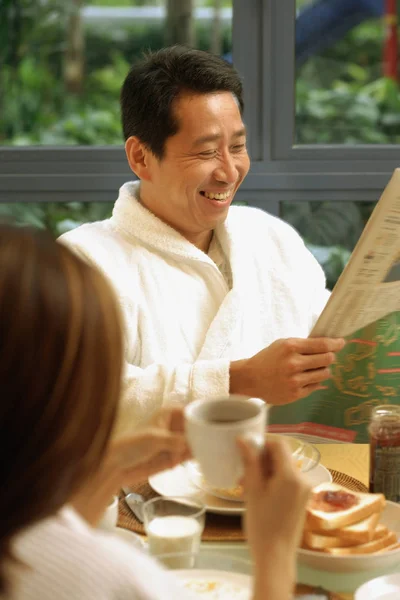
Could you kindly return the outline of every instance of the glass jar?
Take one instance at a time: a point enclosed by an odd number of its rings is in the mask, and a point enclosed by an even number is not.
[[[370,488],[370,492],[383,493],[388,501],[400,502],[400,406],[396,405],[382,405],[374,408],[371,414],[371,421],[368,429],[370,438],[370,476],[369,480]]]

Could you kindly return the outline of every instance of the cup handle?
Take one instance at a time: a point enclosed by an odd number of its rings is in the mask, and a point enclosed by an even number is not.
[[[319,464],[320,460],[320,454],[319,450],[310,444],[305,444],[305,448],[309,451],[309,455],[303,457],[303,463],[301,467],[301,472],[305,473],[315,468]],[[305,455],[307,453],[304,451]]]

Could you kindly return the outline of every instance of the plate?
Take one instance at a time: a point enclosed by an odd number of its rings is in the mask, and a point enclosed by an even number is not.
[[[395,574],[376,578],[364,584],[355,591],[355,600],[398,600],[400,597],[400,574]]]
[[[142,550],[146,549],[146,544],[142,537],[127,529],[119,527],[115,527],[111,533],[117,536],[124,541],[130,545]]]
[[[174,468],[154,475],[149,478],[149,483],[154,491],[163,496],[184,496],[201,502],[205,505],[208,512],[229,515],[241,515],[244,511],[244,507],[242,503],[233,502],[221,499],[207,493],[198,487],[192,482],[188,468],[186,463]]]
[[[319,463],[320,459],[320,453],[315,447],[296,438],[289,436],[283,436],[276,434],[269,434],[269,437],[278,438],[284,438],[290,448],[295,461],[297,461],[298,468],[302,471],[311,473]],[[243,487],[239,485],[232,489],[218,488],[209,484],[203,476],[200,467],[197,462],[193,460],[187,463],[191,479],[194,484],[205,492],[221,499],[236,502],[243,503]],[[321,480],[322,469],[317,474],[315,484],[311,474],[310,478],[313,485],[317,485]]]
[[[149,478],[149,483],[154,491],[163,496],[183,496],[197,500],[204,503],[208,512],[229,515],[241,515],[244,511],[244,506],[242,502],[237,502],[219,498],[198,487],[192,480],[193,467],[191,461],[171,469],[154,475]],[[312,470],[304,474],[312,486],[325,482],[331,482],[332,478],[330,473],[323,465],[319,464]]]
[[[251,600],[252,590],[252,577],[248,575],[226,571],[189,569],[187,570],[176,570],[173,572],[180,580],[184,588],[190,592],[194,598],[204,598],[204,600]]]
[[[320,552],[300,548],[297,550],[299,563],[318,570],[333,572],[340,572],[345,573],[381,569],[387,570],[398,564],[400,569],[400,549],[386,552],[382,552],[366,555],[357,555],[335,556]],[[387,501],[381,516],[380,522],[396,533],[400,540],[400,505],[393,502]]]

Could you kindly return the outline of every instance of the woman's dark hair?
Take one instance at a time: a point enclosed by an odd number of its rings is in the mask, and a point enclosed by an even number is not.
[[[90,267],[45,232],[0,225],[0,425],[1,447],[0,479],[2,487],[0,499],[0,593],[7,590],[6,563],[13,560],[11,546],[13,536],[26,527],[54,513],[65,504],[98,468],[104,455],[113,425],[120,393],[123,343],[118,307],[109,285],[98,271]]]
[[[138,137],[159,159],[163,157],[166,139],[178,132],[179,124],[174,112],[174,102],[181,93],[204,94],[222,92],[231,92],[237,99],[241,113],[243,112],[243,90],[240,78],[236,70],[221,57],[202,51],[181,46],[171,46],[149,54],[131,68],[124,82],[121,92],[121,102],[122,124],[125,140],[132,136]]]

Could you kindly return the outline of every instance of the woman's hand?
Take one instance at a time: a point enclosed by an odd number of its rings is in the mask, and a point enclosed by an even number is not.
[[[190,458],[191,456],[184,432],[184,423],[183,410],[178,407],[164,407],[155,413],[148,422],[129,436],[111,442],[109,453],[109,460],[120,473],[121,485],[130,485],[144,480],[153,474],[163,470],[171,468]]]
[[[250,547],[255,563],[255,599],[267,597],[271,600],[291,597],[295,582],[296,562],[296,550],[300,542],[304,523],[306,505],[310,489],[304,477],[299,471],[286,444],[280,439],[272,439],[267,441],[263,451],[258,452],[248,443],[243,440],[237,440],[244,463],[245,473],[243,481],[247,510],[245,518],[245,527]]]
[[[113,495],[117,493],[122,486],[128,486],[145,480],[151,475],[159,471],[173,467],[191,457],[184,434],[184,427],[183,410],[179,408],[169,408],[165,407],[157,412],[148,422],[129,436],[116,440],[111,441],[103,462],[96,473],[81,488],[71,501],[76,510],[91,524],[96,524],[100,518]]]

